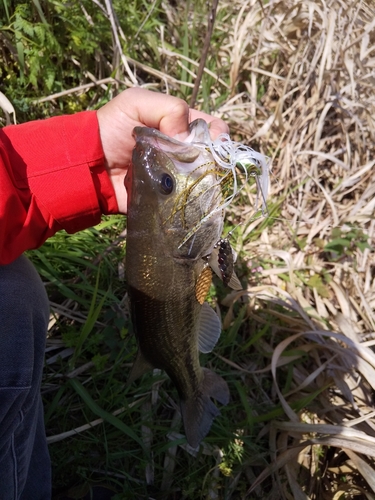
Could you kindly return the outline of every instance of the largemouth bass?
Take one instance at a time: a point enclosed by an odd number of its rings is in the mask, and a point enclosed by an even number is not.
[[[133,167],[125,180],[129,197],[127,227],[126,271],[132,321],[139,349],[130,377],[130,382],[153,368],[164,369],[177,388],[187,441],[196,448],[208,432],[214,419],[220,412],[210,398],[215,399],[225,406],[229,400],[229,389],[224,379],[210,370],[200,366],[199,352],[211,352],[221,333],[221,321],[215,312],[204,300],[211,282],[210,263],[221,279],[235,288],[241,287],[233,271],[233,256],[228,242],[219,239],[223,228],[222,191],[221,180],[223,174],[215,163],[209,149],[204,147],[208,134],[207,124],[202,120],[197,120],[191,124],[190,143],[174,140],[153,129],[138,126],[133,130],[136,144],[133,154]]]

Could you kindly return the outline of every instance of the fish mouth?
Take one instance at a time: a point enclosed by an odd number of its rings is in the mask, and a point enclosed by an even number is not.
[[[133,136],[137,142],[142,142],[159,149],[175,160],[184,163],[192,164],[197,159],[201,151],[196,148],[192,148],[192,144],[190,142],[180,141],[165,135],[156,129],[144,127],[135,127],[133,131]]]

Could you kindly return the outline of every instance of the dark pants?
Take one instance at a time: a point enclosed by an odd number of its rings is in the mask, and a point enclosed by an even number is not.
[[[45,342],[49,316],[49,303],[44,287],[38,274],[26,257],[22,256],[9,265],[0,266],[0,500],[49,500],[51,496],[51,481],[50,460],[46,441],[40,388],[44,358]]]

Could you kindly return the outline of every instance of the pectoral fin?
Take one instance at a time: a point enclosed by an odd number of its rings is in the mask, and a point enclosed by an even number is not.
[[[136,359],[132,367],[127,383],[129,385],[138,378],[140,377],[149,371],[153,370],[154,366],[146,360],[142,353],[140,349],[139,348]]]
[[[208,303],[204,302],[201,309],[199,325],[198,338],[198,347],[200,352],[204,353],[208,353],[212,351],[216,344],[220,336],[221,332],[221,320],[215,312],[209,305]]]

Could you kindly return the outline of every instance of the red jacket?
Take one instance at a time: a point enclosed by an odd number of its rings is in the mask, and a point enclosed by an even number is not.
[[[100,223],[101,214],[116,213],[118,208],[113,188],[104,166],[104,156],[100,139],[96,112],[88,111],[73,115],[57,117],[4,128],[0,130],[0,265],[7,264],[14,260],[26,250],[39,247],[49,237],[59,230],[64,228],[69,234]]]

